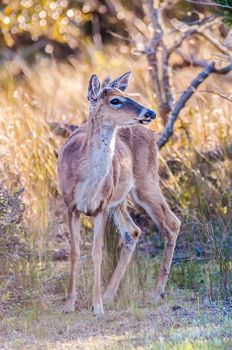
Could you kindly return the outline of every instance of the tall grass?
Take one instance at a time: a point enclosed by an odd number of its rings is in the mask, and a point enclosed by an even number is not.
[[[26,208],[25,225],[30,243],[43,256],[45,250],[57,244],[53,227],[64,219],[57,215],[57,205],[60,213],[64,211],[64,205],[57,198],[56,153],[63,140],[53,134],[47,122],[53,121],[80,124],[86,119],[87,111],[86,91],[88,79],[93,72],[97,73],[102,81],[108,74],[113,78],[127,70],[133,70],[133,75],[129,92],[143,104],[155,108],[149,85],[146,62],[143,57],[134,57],[118,53],[113,48],[102,53],[96,52],[90,48],[84,62],[73,59],[65,63],[58,63],[41,58],[33,67],[20,67],[25,72],[23,77],[13,74],[15,67],[13,62],[1,68],[0,109],[0,153],[1,159],[0,170],[2,180],[12,188],[25,187],[24,200]],[[171,205],[183,221],[180,242],[184,253],[195,258],[200,256],[208,261],[208,266],[192,263],[185,265],[178,264],[174,269],[179,277],[172,276],[172,283],[189,288],[200,288],[203,277],[205,289],[210,297],[228,296],[231,276],[231,198],[232,174],[231,159],[225,156],[225,160],[214,162],[204,157],[202,152],[229,144],[231,137],[232,116],[230,112],[231,105],[218,96],[197,93],[183,110],[175,128],[174,136],[161,153],[160,164],[165,167],[168,175],[161,185]],[[155,272],[156,267],[152,268],[149,261],[146,270],[139,267],[145,262],[140,259],[138,265],[133,265],[121,289],[121,298],[126,298],[125,294],[132,296],[131,301],[136,299],[139,285],[149,283],[151,271]],[[80,292],[83,298],[91,288],[91,279],[90,260],[83,253],[82,258],[80,278]],[[188,71],[186,75],[180,75],[181,85],[178,79],[175,80],[177,92],[183,87],[183,82],[187,84],[192,71]],[[65,291],[63,270],[54,269],[60,277],[52,286],[57,285],[61,291]],[[82,232],[87,232],[87,247],[84,252],[89,254],[88,245],[91,239],[89,222]],[[151,125],[152,129],[159,132],[163,129],[159,119]],[[179,165],[178,171],[170,166],[168,161],[176,160]],[[46,268],[53,274],[53,267],[47,263]],[[67,249],[67,241],[63,239],[62,243]],[[214,79],[204,84],[215,84]],[[227,93],[227,82],[223,86]]]

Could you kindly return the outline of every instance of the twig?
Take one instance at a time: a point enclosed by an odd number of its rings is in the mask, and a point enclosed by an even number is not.
[[[207,62],[203,60],[199,59],[196,57],[192,55],[185,55],[181,50],[177,50],[176,53],[180,55],[183,60],[183,62],[182,63],[178,63],[174,64],[172,68],[174,69],[179,68],[183,68],[187,66],[196,66],[203,67],[203,68],[207,66]]]
[[[94,13],[92,19],[92,28],[93,40],[95,45],[98,50],[102,49],[102,38],[101,34],[100,25],[99,15],[96,13]]]
[[[188,87],[182,94],[178,100],[173,107],[169,117],[169,119],[165,127],[163,132],[160,137],[157,143],[159,148],[162,148],[166,143],[169,139],[173,132],[173,127],[176,120],[181,110],[197,88],[211,73],[223,74],[227,74],[228,72],[232,70],[232,63],[225,67],[221,69],[219,69],[215,68],[215,63],[211,62],[200,72],[196,78],[192,80],[192,81]]]
[[[151,83],[152,87],[156,100],[156,104],[158,107],[158,112],[161,118],[164,125],[166,124],[167,120],[167,116],[170,111],[171,105],[173,99],[171,90],[170,85],[168,68],[168,52],[163,40],[164,32],[162,25],[164,21],[165,14],[164,14],[166,6],[168,6],[168,2],[164,1],[160,7],[157,3],[155,8],[153,5],[153,0],[147,0],[147,6],[150,18],[154,33],[152,38],[148,46],[145,51],[150,66],[149,70],[151,79]],[[161,64],[158,58],[159,52],[161,55]]]
[[[113,36],[114,37],[115,37],[124,41],[126,41],[132,44],[136,43],[135,42],[134,39],[129,38],[118,34],[110,30],[108,30],[105,32]]]
[[[225,74],[229,73],[232,69],[232,63],[230,63],[230,64],[224,67],[219,69],[214,67],[213,68],[213,73],[222,74],[224,75]]]
[[[198,29],[197,33],[203,36],[217,48],[218,50],[231,57],[232,55],[232,50],[229,49],[218,40],[209,33],[208,33],[204,31],[199,31]]]
[[[179,47],[180,47],[184,40],[190,36],[196,33],[202,34],[201,33],[207,28],[211,26],[219,21],[219,18],[213,16],[209,18],[209,17],[204,18],[203,20],[196,25],[190,26],[190,29],[186,30],[185,32],[181,32],[181,37],[174,41],[173,45],[169,48],[168,52],[168,56],[170,56],[172,52],[173,52]]]
[[[228,5],[228,3],[224,5],[219,3],[209,1],[193,0],[186,0],[190,3],[201,5],[208,5],[212,6],[225,8],[230,9],[232,9],[232,6]]]
[[[209,90],[202,90],[196,89],[195,91],[204,93],[208,93],[216,95],[232,103],[232,98],[229,97],[217,91]],[[176,92],[176,95],[179,95],[183,93],[183,91],[180,91]]]
[[[229,97],[217,91],[207,90],[196,90],[199,92],[208,93],[216,95],[226,100],[227,100],[227,101],[232,103],[232,98]]]

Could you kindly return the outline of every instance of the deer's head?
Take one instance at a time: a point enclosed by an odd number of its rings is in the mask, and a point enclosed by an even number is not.
[[[149,124],[156,116],[155,112],[139,104],[127,96],[124,92],[127,89],[130,73],[129,71],[107,85],[102,88],[99,80],[96,75],[92,76],[89,82],[88,93],[87,97],[90,103],[91,109],[90,118],[101,121],[104,124],[109,124],[114,126],[125,127],[139,124]]]

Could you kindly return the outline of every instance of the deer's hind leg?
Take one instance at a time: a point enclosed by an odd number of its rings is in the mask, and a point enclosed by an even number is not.
[[[71,235],[70,250],[71,270],[69,284],[67,300],[66,301],[63,310],[66,313],[72,312],[75,310],[76,292],[76,288],[77,268],[78,260],[80,253],[80,215],[75,213],[71,213],[69,210],[68,214],[68,218],[70,231]]]
[[[92,252],[92,257],[94,268],[94,277],[93,300],[93,313],[95,316],[104,314],[103,304],[101,294],[101,274],[102,254],[103,242],[105,227],[108,215],[108,211],[105,210],[101,212],[94,218],[94,238]]]
[[[141,191],[139,189],[135,189],[132,194],[132,197],[135,202],[145,210],[150,217],[159,228],[163,236],[165,245],[162,259],[161,264],[159,268],[158,275],[156,280],[155,289],[153,297],[153,301],[155,304],[159,301],[160,297],[164,297],[164,291],[168,278],[170,270],[173,255],[176,244],[176,242],[180,227],[180,222],[176,215],[172,212],[159,187],[157,187],[146,189],[144,186]]]
[[[125,202],[122,206],[115,208],[113,216],[114,222],[122,237],[123,245],[118,263],[107,287],[105,293],[103,297],[103,302],[107,303],[111,302],[116,294],[118,288],[121,280],[125,273],[127,267],[130,261],[134,251],[141,232],[140,228],[134,223],[127,210]]]

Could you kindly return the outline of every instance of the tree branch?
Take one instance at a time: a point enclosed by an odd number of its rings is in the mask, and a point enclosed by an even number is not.
[[[220,69],[215,68],[215,63],[211,62],[204,68],[190,84],[180,97],[173,107],[169,117],[169,119],[164,129],[164,130],[157,143],[160,149],[166,144],[173,132],[173,130],[174,124],[181,110],[197,88],[211,73],[224,74],[226,74],[232,70],[232,63],[225,67]]]
[[[172,68],[175,69],[183,68],[186,67],[190,66],[197,67],[201,67],[205,68],[206,67],[208,63],[204,60],[202,60],[192,55],[185,55],[181,50],[177,50],[176,53],[182,58],[183,62],[173,64]]]
[[[231,7],[227,2],[225,5],[215,2],[208,0],[209,1],[205,0],[206,1],[198,0],[187,0],[187,2],[200,5],[208,5],[212,6],[225,8],[228,9],[232,9],[232,5]]]
[[[203,18],[203,20],[197,24],[193,25],[194,26],[189,26],[190,29],[180,33],[180,38],[174,41],[173,45],[169,48],[168,52],[168,56],[170,56],[172,52],[173,52],[179,47],[180,47],[184,40],[190,36],[196,33],[202,34],[206,28],[207,28],[213,25],[219,21],[219,18],[215,18],[214,16],[212,17],[207,17]],[[222,44],[221,44],[222,46],[224,45]]]
[[[197,30],[197,33],[203,36],[217,48],[218,50],[227,55],[230,57],[232,56],[232,50],[230,49],[229,49],[218,40],[209,33],[204,31],[201,31]]]
[[[147,6],[151,22],[153,29],[153,36],[150,42],[145,51],[149,65],[149,70],[151,82],[152,89],[154,93],[159,116],[160,116],[164,125],[166,124],[167,120],[168,113],[170,112],[172,100],[173,100],[170,85],[169,79],[168,64],[168,52],[163,40],[164,30],[162,26],[165,21],[165,12],[166,8],[169,4],[169,1],[164,1],[159,7],[157,3],[155,8],[153,5],[153,0],[147,0]],[[176,0],[176,2],[180,0]]]
[[[222,68],[218,68],[220,69],[213,67],[213,73],[222,74],[224,75],[225,74],[229,73],[232,69],[232,63],[230,63],[230,64]]]
[[[224,99],[229,102],[232,103],[232,98],[230,98],[230,97],[226,95],[221,93],[222,92],[217,91],[207,90],[200,90],[202,89],[198,90],[200,89],[196,90],[199,92],[213,94],[223,99]],[[183,92],[178,93],[177,91],[177,94],[181,94]]]
[[[161,116],[164,126],[167,121],[163,118],[167,115],[162,110],[163,104],[163,100],[161,84],[161,80],[159,76],[159,66],[157,58],[158,49],[163,36],[163,32],[158,20],[158,13],[159,9],[153,7],[153,0],[147,0],[147,5],[153,29],[153,36],[148,46],[145,50],[150,67],[149,71],[150,75],[152,89],[155,94],[156,103],[158,107],[159,111],[159,115]]]

